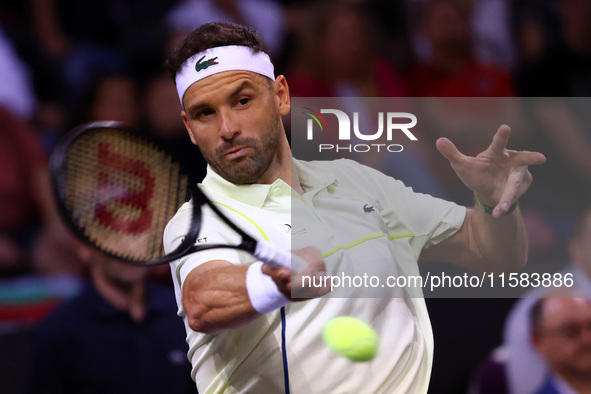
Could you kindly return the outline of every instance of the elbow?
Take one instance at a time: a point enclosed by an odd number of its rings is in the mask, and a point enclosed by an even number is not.
[[[249,305],[247,312],[240,312],[240,304],[234,308],[222,308],[210,305],[206,303],[197,302],[184,305],[187,322],[190,329],[196,332],[207,334],[218,334],[227,330],[234,329],[249,323],[260,315]]]
[[[186,310],[187,318],[189,327],[195,332],[208,333],[209,329],[209,325],[204,316],[204,315],[194,310],[197,308],[190,308],[190,310]]]
[[[219,328],[215,321],[216,315],[215,308],[215,304],[209,292],[203,290],[192,282],[193,286],[186,284],[183,288],[182,304],[187,323],[190,329],[196,332],[207,334],[213,334],[218,332]]]
[[[217,334],[220,330],[218,326],[212,321],[209,316],[208,309],[205,305],[199,304],[191,304],[184,307],[187,318],[188,324],[191,329],[196,332],[207,334]]]
[[[218,331],[214,329],[212,325],[204,319],[191,317],[189,319],[189,326],[193,331],[206,334],[214,334],[218,332]]]

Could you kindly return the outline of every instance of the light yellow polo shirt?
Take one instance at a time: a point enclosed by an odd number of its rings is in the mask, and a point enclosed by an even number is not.
[[[190,330],[182,304],[182,283],[193,268],[210,260],[227,260],[234,264],[248,265],[255,259],[246,253],[217,249],[193,254],[171,264],[179,313],[185,322],[192,372],[200,393],[288,392],[296,393],[426,393],[432,364],[433,348],[432,330],[420,288],[341,288],[322,298],[293,303],[263,316],[243,327],[214,335],[198,333]],[[377,171],[349,160],[306,162],[293,160],[305,194],[301,197],[280,179],[269,185],[233,185],[209,169],[201,188],[227,216],[255,238],[267,240],[287,250],[313,245],[319,248],[331,270],[361,277],[365,274],[385,279],[386,275],[419,276],[417,260],[422,249],[445,239],[461,228],[465,215],[465,207],[414,192],[400,182]],[[341,315],[354,316],[370,324],[380,335],[380,347],[377,356],[370,362],[354,363],[336,355],[324,344],[321,334],[324,323]],[[199,242],[236,243],[240,239],[209,210],[205,210]],[[169,252],[179,244],[190,217],[190,204],[185,204],[170,222],[164,234],[165,247]]]

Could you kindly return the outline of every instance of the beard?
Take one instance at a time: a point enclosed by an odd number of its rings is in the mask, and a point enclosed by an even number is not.
[[[213,170],[229,182],[237,184],[251,184],[257,182],[266,172],[275,158],[280,140],[281,131],[279,115],[275,109],[271,120],[266,128],[261,134],[259,138],[237,136],[231,139],[225,141],[213,151],[206,151],[202,150],[202,154],[207,163],[211,166]],[[251,152],[236,159],[228,159],[224,154],[234,147],[247,148],[251,148]]]

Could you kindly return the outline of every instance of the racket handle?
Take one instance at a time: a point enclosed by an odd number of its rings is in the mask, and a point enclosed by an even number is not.
[[[273,244],[267,241],[258,241],[254,255],[264,263],[274,268],[285,268],[290,269],[292,273],[297,274],[302,272],[308,265],[305,260],[298,256],[280,249]]]

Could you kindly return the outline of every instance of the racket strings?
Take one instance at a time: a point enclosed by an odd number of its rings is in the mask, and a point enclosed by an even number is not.
[[[98,129],[93,132],[84,133],[72,143],[67,152],[67,161],[65,185],[65,197],[67,213],[78,228],[94,243],[104,251],[131,261],[145,262],[158,259],[164,256],[162,236],[165,226],[186,199],[188,179],[181,171],[180,166],[166,153],[153,143],[138,136],[115,129]]]

